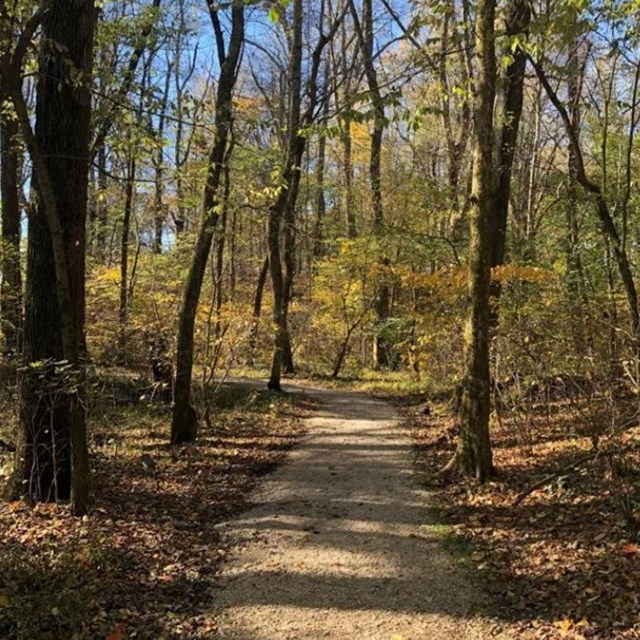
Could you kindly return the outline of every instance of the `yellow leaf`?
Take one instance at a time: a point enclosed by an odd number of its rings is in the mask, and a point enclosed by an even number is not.
[[[574,629],[574,624],[573,620],[567,618],[563,620],[555,622],[555,626],[559,629],[561,637],[565,637]]]
[[[2,608],[10,606],[10,601],[7,595],[5,594],[0,594],[0,608]]]

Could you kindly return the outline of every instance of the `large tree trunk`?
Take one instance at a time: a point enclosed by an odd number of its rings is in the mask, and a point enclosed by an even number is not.
[[[476,92],[474,103],[473,162],[469,265],[469,292],[471,311],[465,332],[465,355],[461,413],[461,434],[455,460],[465,474],[472,475],[483,483],[493,472],[489,427],[490,403],[489,336],[490,279],[494,175],[493,158],[493,114],[496,78],[495,43],[495,0],[478,0],[476,17],[476,47],[477,67]]]
[[[17,473],[22,478],[21,491],[38,501],[71,499],[72,511],[77,514],[86,513],[89,500],[89,477],[81,364],[84,342],[86,224],[91,103],[88,79],[91,75],[95,10],[93,0],[54,0],[42,17],[44,43],[53,43],[41,57],[36,106],[36,128],[34,136],[19,83],[10,88],[23,135],[33,163],[38,202],[29,220],[29,240],[24,341],[24,372],[21,383],[21,436],[17,458]],[[85,81],[78,85],[76,70],[81,72]]]
[[[221,65],[217,95],[214,144],[210,153],[207,180],[204,193],[203,217],[184,291],[177,338],[176,375],[171,432],[171,443],[176,444],[192,442],[196,439],[198,422],[197,413],[191,403],[191,392],[194,350],[194,334],[197,309],[218,215],[220,200],[220,188],[225,162],[228,162],[227,146],[233,119],[233,108],[232,99],[244,37],[244,4],[239,0],[232,7],[232,28],[228,53],[219,48],[219,57]],[[216,33],[222,34],[217,11],[211,4],[210,11]]]

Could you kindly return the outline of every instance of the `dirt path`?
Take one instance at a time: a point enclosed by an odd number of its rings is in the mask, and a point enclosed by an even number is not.
[[[255,507],[240,517],[220,526],[231,538],[233,553],[222,574],[222,587],[215,601],[220,623],[219,637],[240,640],[314,640],[323,638],[366,640],[485,640],[497,636],[489,622],[478,615],[483,601],[441,545],[442,529],[434,525],[428,495],[417,486],[412,476],[411,442],[398,426],[399,420],[392,406],[359,394],[310,389],[304,391],[318,402],[319,409],[309,421],[309,434],[285,464],[268,479],[252,499]]]

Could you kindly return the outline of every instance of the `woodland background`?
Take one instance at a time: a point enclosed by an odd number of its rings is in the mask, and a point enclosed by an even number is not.
[[[119,544],[98,539],[56,503],[71,501],[71,512],[110,527],[114,507],[156,513],[223,502],[216,516],[228,512],[246,482],[224,472],[227,456],[240,476],[268,468],[295,438],[298,411],[279,396],[219,386],[228,375],[269,378],[269,390],[279,391],[282,374],[330,379],[430,405],[412,418],[422,462],[476,542],[498,574],[516,566],[497,591],[511,615],[531,605],[546,636],[638,637],[638,413],[640,314],[635,281],[640,248],[638,124],[640,72],[640,5],[634,0],[344,0],[224,2],[185,0],[42,1],[0,1],[2,225],[2,456],[7,496],[3,555],[9,568],[29,557],[34,541],[50,540],[33,559],[33,574],[52,573],[49,594],[73,582],[66,545],[89,534],[87,566],[113,568]],[[38,632],[24,626],[25,577],[0,578],[0,632],[13,637],[50,637],[78,631],[68,604],[54,604]],[[134,617],[100,605],[86,584],[100,630]],[[213,464],[224,467],[212,485],[193,486],[190,472],[212,473]],[[582,566],[571,579],[556,566],[568,557]],[[444,484],[439,472],[446,463],[459,482]],[[571,612],[552,595],[571,593]],[[181,506],[167,504],[185,490],[191,497]],[[504,547],[491,536],[509,529]],[[539,514],[522,512],[535,497]],[[237,438],[253,451],[243,459]],[[555,572],[555,589],[543,581]]]

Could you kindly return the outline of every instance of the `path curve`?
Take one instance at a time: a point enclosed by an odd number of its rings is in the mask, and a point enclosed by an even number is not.
[[[304,392],[319,405],[313,417],[308,420],[309,434],[275,473],[250,497],[254,507],[236,519],[219,525],[232,544],[231,558],[223,569],[215,606],[219,624],[218,638],[234,640],[314,640],[318,639],[395,640],[485,640],[497,636],[490,622],[479,617],[483,596],[468,581],[440,544],[442,533],[436,528],[428,494],[418,487],[412,475],[411,443],[391,405],[361,394],[306,388]]]

